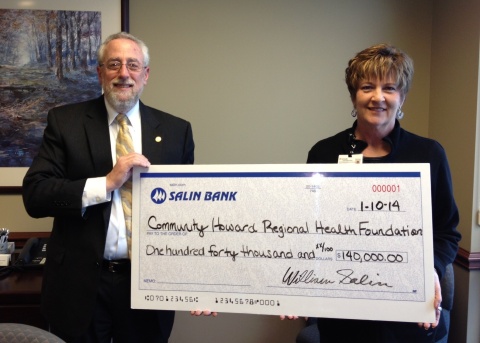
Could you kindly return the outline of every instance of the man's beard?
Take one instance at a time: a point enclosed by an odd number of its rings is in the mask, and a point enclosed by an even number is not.
[[[107,91],[106,90],[105,95],[106,99],[111,106],[119,113],[126,113],[133,108],[138,101],[140,96],[141,90],[138,94],[133,94],[126,99],[122,99],[122,96],[118,94],[111,89]]]

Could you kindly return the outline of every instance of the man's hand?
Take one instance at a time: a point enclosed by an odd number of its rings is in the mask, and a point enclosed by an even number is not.
[[[192,316],[200,316],[202,315],[207,316],[211,316],[215,317],[219,314],[217,312],[213,312],[209,310],[192,310],[190,312]]]
[[[299,318],[298,316],[286,315],[280,315],[280,320],[284,320],[286,319],[291,320],[295,320]],[[307,320],[307,317],[304,319]]]
[[[135,166],[145,167],[149,167],[150,163],[146,157],[140,154],[136,153],[130,153],[117,159],[117,162],[111,171],[107,174],[106,179],[106,189],[107,193],[108,193],[121,187],[127,180],[131,178],[132,172],[132,168]]]

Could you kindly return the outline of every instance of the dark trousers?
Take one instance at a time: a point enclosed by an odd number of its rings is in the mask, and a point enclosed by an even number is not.
[[[77,338],[66,337],[52,326],[51,331],[68,342],[81,343],[140,343],[150,342],[167,343],[173,326],[174,316],[174,311],[138,310],[130,309],[131,283],[131,275],[130,266],[115,272],[110,271],[106,268],[102,269],[101,281],[97,296],[97,303],[92,321],[86,333]]]
[[[445,335],[446,333],[443,320],[441,319],[437,328],[428,330],[418,327],[417,323],[358,320],[319,318],[317,322],[321,343],[336,343],[340,342],[371,343],[432,343]]]

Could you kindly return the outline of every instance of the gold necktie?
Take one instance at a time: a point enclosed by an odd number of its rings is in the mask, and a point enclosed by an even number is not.
[[[131,255],[131,247],[132,225],[132,180],[128,179],[120,189],[121,200],[124,213],[126,230],[128,250],[129,258]],[[117,137],[116,144],[116,151],[117,159],[122,156],[126,155],[131,152],[134,152],[133,141],[128,128],[128,117],[124,114],[119,113],[116,118],[120,126]]]

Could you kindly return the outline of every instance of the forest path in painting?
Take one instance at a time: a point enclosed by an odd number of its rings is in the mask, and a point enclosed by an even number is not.
[[[30,165],[33,157],[37,154],[45,126],[48,111],[53,107],[68,103],[78,102],[97,97],[102,93],[95,71],[80,71],[67,74],[62,81],[57,80],[54,73],[46,66],[36,65],[32,67],[24,67],[4,66],[0,65],[0,167],[24,167]]]

